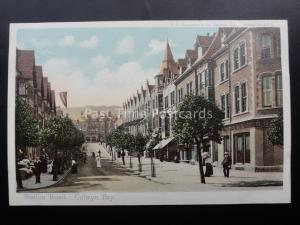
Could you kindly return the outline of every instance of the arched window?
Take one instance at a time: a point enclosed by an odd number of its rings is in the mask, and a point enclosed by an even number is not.
[[[263,59],[270,58],[271,56],[271,36],[268,34],[263,34],[261,38],[261,58]]]

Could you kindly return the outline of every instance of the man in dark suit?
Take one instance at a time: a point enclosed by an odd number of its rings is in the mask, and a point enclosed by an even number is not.
[[[222,161],[223,169],[224,177],[229,177],[229,171],[231,168],[232,160],[229,154],[227,153],[229,152],[225,152],[225,156],[223,162]]]
[[[41,162],[40,158],[36,158],[36,161],[34,163],[34,168],[36,179],[36,183],[41,183],[40,178],[42,166],[42,162]]]

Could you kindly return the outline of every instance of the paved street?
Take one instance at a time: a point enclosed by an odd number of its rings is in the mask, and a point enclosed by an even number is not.
[[[88,160],[85,164],[80,166],[77,174],[69,174],[64,181],[52,187],[37,190],[33,192],[93,192],[97,191],[116,192],[129,192],[176,191],[199,191],[222,190],[261,190],[278,189],[282,188],[281,183],[281,173],[245,173],[238,171],[232,172],[232,177],[228,178],[223,178],[219,168],[215,169],[214,177],[207,178],[207,184],[200,184],[197,166],[193,166],[181,163],[179,164],[168,162],[158,163],[156,160],[157,178],[151,178],[149,171],[149,165],[145,158],[143,162],[143,173],[137,173],[137,160],[133,159],[133,165],[135,169],[130,169],[128,165],[122,166],[120,158],[116,161],[112,162],[109,155],[104,148],[104,147],[96,143],[91,143],[87,145]],[[92,152],[96,153],[101,149],[101,160],[102,168],[96,168],[96,163],[91,156]],[[178,168],[183,172],[178,174]],[[269,175],[266,178],[265,174]],[[128,158],[126,160],[128,164]]]

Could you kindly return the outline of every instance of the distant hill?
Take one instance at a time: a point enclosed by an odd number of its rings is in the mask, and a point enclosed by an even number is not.
[[[89,106],[77,107],[73,107],[63,108],[62,110],[64,114],[68,114],[71,119],[76,119],[80,117],[82,112],[89,108],[93,110],[93,111],[97,110],[98,111],[102,111],[106,113],[110,112],[113,114],[118,114],[119,110],[123,108],[122,107],[114,105],[110,106],[106,106],[105,105],[101,106]]]

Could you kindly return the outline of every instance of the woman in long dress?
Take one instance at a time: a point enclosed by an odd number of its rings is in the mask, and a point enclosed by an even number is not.
[[[97,166],[95,167],[100,168],[101,166],[101,160],[100,155],[98,155],[96,156],[96,160]]]

